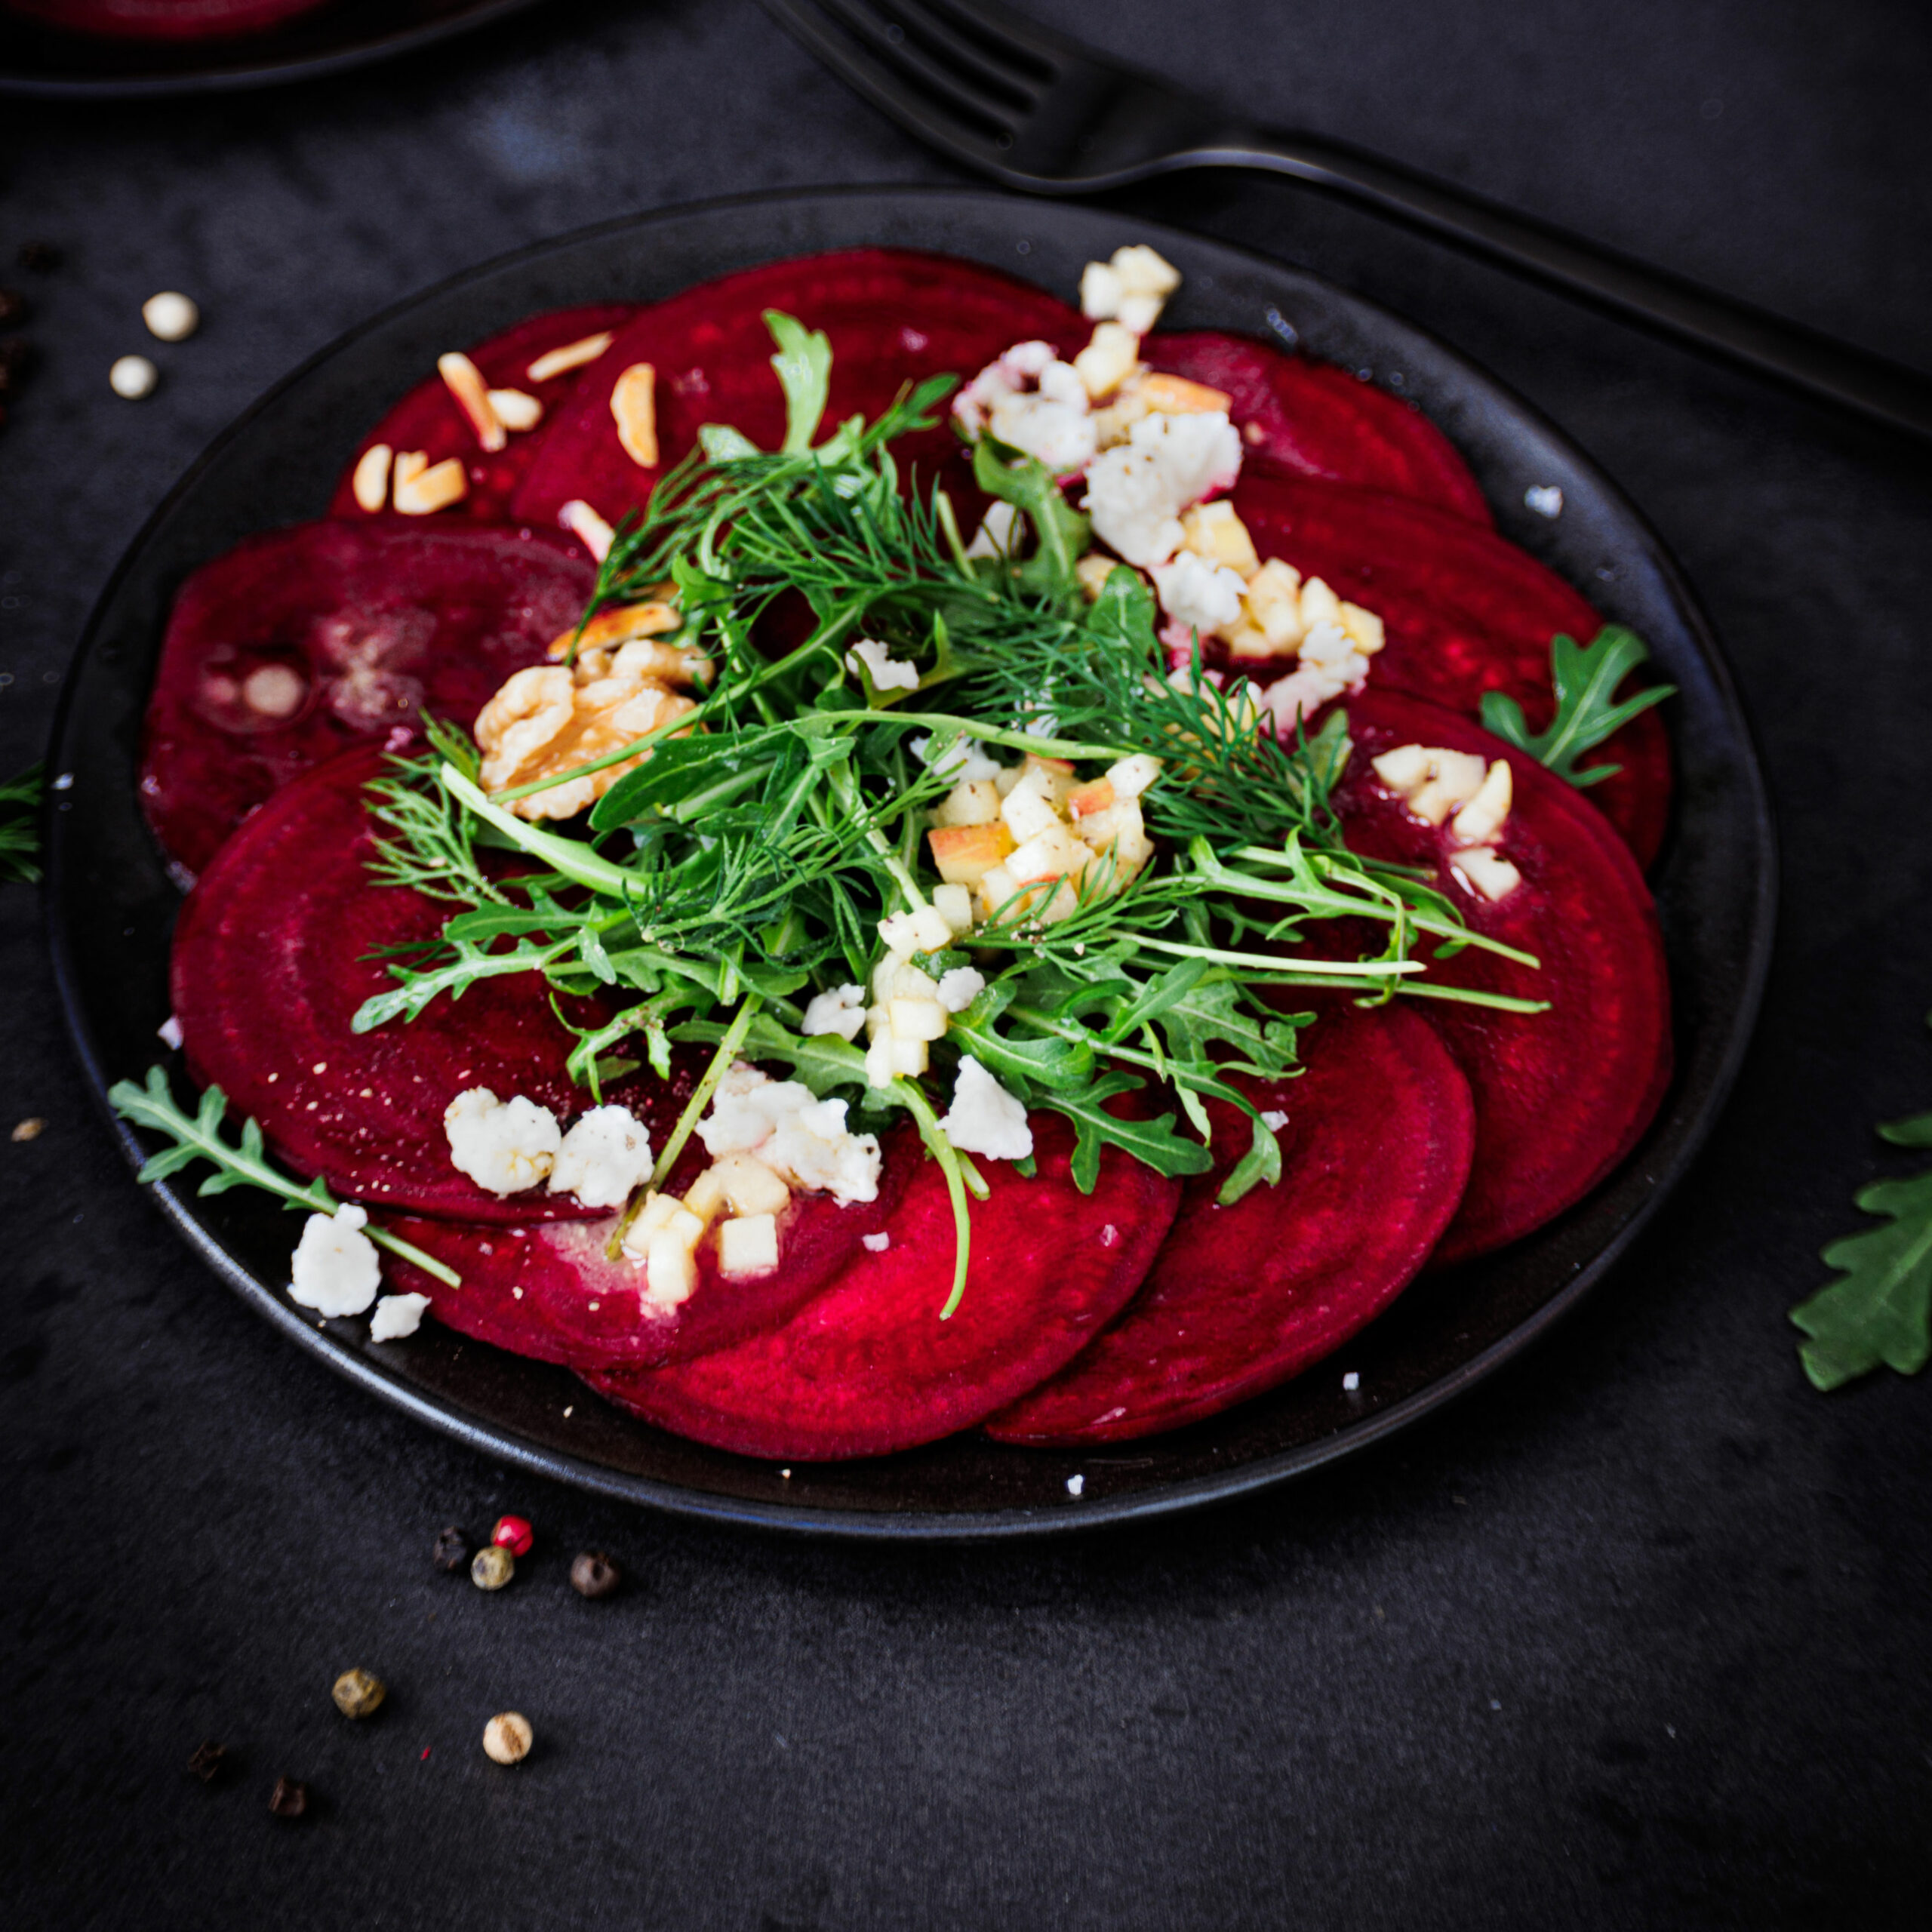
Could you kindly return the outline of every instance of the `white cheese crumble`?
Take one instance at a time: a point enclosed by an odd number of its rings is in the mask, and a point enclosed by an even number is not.
[[[1081,1496],[1084,1491],[1084,1475],[1076,1474],[1066,1478],[1066,1487],[1069,1496],[1076,1498]]]
[[[329,1318],[361,1314],[375,1301],[380,1281],[380,1257],[374,1244],[362,1231],[367,1223],[366,1211],[358,1206],[345,1204],[332,1216],[315,1213],[308,1217],[293,1257],[290,1295],[295,1302]]]
[[[454,1164],[483,1188],[501,1197],[532,1188],[549,1176],[562,1143],[563,1134],[556,1118],[548,1109],[520,1095],[501,1103],[490,1089],[478,1087],[461,1092],[445,1109],[445,1124]]]
[[[587,1208],[616,1208],[623,1204],[635,1187],[649,1179],[654,1159],[647,1131],[626,1109],[613,1104],[592,1109],[580,1118],[564,1136],[549,1176],[549,1192],[573,1193]]]
[[[962,1011],[983,990],[986,983],[983,974],[973,968],[952,968],[943,974],[938,983],[937,1002],[949,1014]]]
[[[889,1232],[881,1231],[861,1236],[861,1244],[869,1251],[874,1253],[883,1253],[888,1251],[891,1244],[891,1237]]]
[[[1345,1392],[1354,1392],[1359,1389],[1360,1383],[1360,1376],[1358,1371],[1346,1372],[1342,1379],[1342,1386]]]
[[[1260,1117],[1263,1124],[1271,1132],[1278,1134],[1288,1123],[1289,1115],[1284,1110],[1268,1109],[1262,1112]]]
[[[916,665],[891,657],[888,645],[877,640],[860,639],[845,653],[845,663],[857,675],[863,669],[875,689],[882,691],[893,689],[918,690],[920,678]]]
[[[1017,1161],[1032,1155],[1034,1140],[1024,1106],[973,1057],[961,1058],[951,1108],[939,1123],[955,1149],[993,1159]]]
[[[948,776],[961,783],[993,779],[1005,768],[986,752],[979,740],[964,737],[956,739],[935,761],[928,757],[932,741],[931,734],[920,734],[908,740],[912,755],[942,776]]]
[[[865,1023],[866,1002],[864,987],[858,984],[849,983],[814,996],[806,1007],[800,1031],[807,1036],[837,1034],[848,1041],[854,1040]]]
[[[383,1297],[377,1300],[370,1322],[369,1334],[371,1340],[377,1342],[405,1338],[417,1332],[423,1315],[430,1305],[429,1296],[414,1293]]]
[[[1211,492],[1230,487],[1238,475],[1241,459],[1241,438],[1223,411],[1151,415],[1134,424],[1126,442],[1100,454],[1088,472],[1088,490],[1081,505],[1092,515],[1095,533],[1128,562],[1146,568],[1164,562],[1182,546],[1185,535],[1180,514]]]
[[[178,1017],[171,1014],[157,1030],[158,1035],[167,1046],[172,1049],[179,1050],[183,1044],[183,1036]]]
[[[1203,638],[1225,635],[1241,620],[1244,581],[1234,569],[1212,562],[1190,551],[1184,551],[1168,563],[1155,567],[1152,572],[1161,607],[1186,632],[1198,632]]]
[[[714,1160],[731,1152],[752,1152],[796,1188],[829,1191],[841,1206],[876,1198],[882,1158],[876,1136],[851,1134],[846,1128],[847,1102],[816,1100],[808,1087],[796,1081],[774,1082],[757,1068],[739,1062],[721,1079],[709,1115],[696,1131]]]
[[[1550,519],[1559,517],[1564,507],[1564,494],[1560,487],[1552,485],[1532,485],[1524,491],[1525,506],[1534,512]]]

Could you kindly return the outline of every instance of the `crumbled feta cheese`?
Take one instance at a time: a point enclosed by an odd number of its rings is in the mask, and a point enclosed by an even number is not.
[[[1066,1478],[1066,1487],[1070,1497],[1078,1498],[1083,1494],[1084,1484],[1084,1475],[1076,1474]]]
[[[1185,538],[1180,514],[1212,491],[1230,487],[1239,473],[1241,457],[1241,437],[1223,411],[1192,414],[1149,416],[1134,424],[1127,442],[1097,456],[1088,472],[1088,489],[1082,506],[1092,515],[1095,532],[1127,561],[1144,567],[1165,562]]]
[[[1155,566],[1152,572],[1161,608],[1180,625],[1205,637],[1226,635],[1242,617],[1244,586],[1243,579],[1232,568],[1217,565],[1190,551],[1183,551],[1168,564]]]
[[[801,1030],[807,1037],[836,1033],[848,1041],[854,1040],[865,1023],[865,991],[861,985],[848,983],[814,997],[805,1010]]]
[[[1016,533],[1020,528],[1020,512],[1016,505],[1002,501],[995,501],[989,507],[965,552],[969,558],[1004,558],[1016,547]]]
[[[1083,389],[1079,408],[1039,392],[1003,396],[992,405],[988,417],[988,431],[995,439],[1037,459],[1057,476],[1075,473],[1084,469],[1097,449],[1097,432],[1086,408]]]
[[[881,1158],[876,1136],[851,1134],[845,1128],[847,1103],[841,1100],[818,1101],[801,1082],[773,1082],[758,1069],[740,1062],[720,1081],[709,1115],[696,1130],[714,1160],[732,1152],[755,1152],[763,1163],[795,1187],[830,1191],[841,1205],[876,1198]]]
[[[1033,1137],[1024,1106],[973,1057],[961,1058],[951,1107],[939,1123],[955,1149],[989,1158],[1014,1161],[1029,1158],[1033,1151]]]
[[[878,931],[882,941],[890,951],[904,955],[940,951],[951,945],[953,931],[943,917],[928,903],[914,910],[893,913],[879,923]]]
[[[1149,246],[1136,244],[1118,249],[1109,263],[1090,262],[1083,272],[1080,287],[1082,312],[1091,320],[1118,320],[1138,335],[1153,328],[1165,300],[1180,285],[1180,273]]]
[[[633,1189],[650,1177],[654,1161],[648,1132],[626,1108],[608,1104],[586,1112],[564,1136],[547,1183],[551,1193],[570,1192],[587,1208],[615,1208],[624,1204]]]
[[[299,1304],[330,1318],[361,1314],[375,1301],[380,1281],[380,1257],[374,1244],[362,1231],[367,1223],[366,1211],[358,1206],[345,1204],[333,1216],[315,1213],[308,1217],[293,1257],[290,1296]]]
[[[168,1017],[157,1030],[158,1035],[170,1049],[179,1050],[183,1044],[183,1036],[178,1017],[171,1013]]]
[[[445,1109],[445,1124],[454,1164],[488,1191],[503,1196],[533,1188],[549,1175],[562,1143],[561,1129],[552,1113],[521,1095],[501,1103],[490,1089],[477,1087],[460,1094]]]
[[[974,968],[968,967],[950,969],[942,975],[938,983],[938,1003],[947,1013],[958,1013],[965,1009],[987,984],[983,974]]]
[[[1550,519],[1560,516],[1564,506],[1564,496],[1560,487],[1552,485],[1533,485],[1526,490],[1524,498],[1526,506],[1535,513]]]
[[[376,1303],[369,1327],[370,1340],[377,1342],[406,1338],[417,1331],[423,1315],[431,1304],[429,1296],[413,1293],[381,1297]]]
[[[931,734],[912,737],[908,742],[912,755],[943,776],[949,776],[961,782],[991,780],[1005,769],[986,753],[979,741],[965,736],[955,740],[935,764],[927,756],[932,742]]]
[[[1262,1111],[1260,1117],[1263,1123],[1271,1132],[1278,1134],[1288,1122],[1289,1116],[1284,1110],[1269,1109]]]
[[[1342,1378],[1342,1386],[1346,1392],[1355,1392],[1358,1390],[1360,1385],[1360,1376],[1358,1371],[1347,1371]]]
[[[861,1236],[861,1244],[868,1251],[873,1253],[883,1253],[888,1251],[891,1244],[891,1236],[888,1232],[882,1231]]]
[[[873,639],[861,639],[845,652],[845,663],[856,675],[863,669],[874,688],[881,691],[893,689],[918,690],[921,676],[915,664],[891,657],[887,645]]]

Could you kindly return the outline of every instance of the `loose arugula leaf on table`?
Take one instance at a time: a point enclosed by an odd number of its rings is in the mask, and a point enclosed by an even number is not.
[[[288,1208],[333,1216],[340,1204],[319,1178],[302,1184],[283,1174],[266,1159],[262,1130],[252,1116],[244,1121],[237,1144],[229,1145],[220,1132],[228,1108],[226,1097],[218,1084],[204,1089],[192,1116],[175,1103],[165,1068],[150,1068],[144,1086],[124,1079],[109,1088],[109,1102],[119,1117],[167,1137],[173,1143],[147,1159],[137,1177],[143,1183],[158,1180],[199,1161],[209,1162],[216,1171],[204,1177],[196,1191],[202,1197],[217,1195],[238,1186],[248,1185],[278,1197]],[[434,1257],[371,1222],[363,1229],[369,1238],[452,1287],[460,1285],[460,1277]]]
[[[44,765],[37,762],[14,777],[0,784],[0,882],[38,883],[41,878],[39,814],[44,786]]]
[[[1916,1374],[1932,1355],[1932,1170],[1910,1178],[1880,1181],[1862,1189],[1854,1197],[1855,1205],[1867,1214],[1888,1217],[1887,1225],[1838,1239],[1821,1251],[1823,1261],[1842,1276],[1791,1310],[1789,1319],[1809,1337],[1798,1351],[1807,1377],[1821,1391],[1834,1389],[1883,1366],[1901,1374]],[[1932,1112],[1880,1126],[1880,1137],[1895,1145],[1915,1149],[1932,1148]]]
[[[1499,691],[1486,692],[1481,700],[1481,722],[1490,732],[1531,755],[1572,785],[1584,788],[1611,777],[1623,768],[1604,764],[1579,770],[1575,761],[1645,710],[1675,694],[1675,685],[1651,685],[1619,702],[1614,696],[1629,672],[1649,659],[1649,648],[1634,630],[1614,624],[1605,626],[1589,645],[1580,645],[1565,633],[1552,638],[1552,682],[1557,700],[1556,715],[1544,732],[1530,733],[1520,703]]]

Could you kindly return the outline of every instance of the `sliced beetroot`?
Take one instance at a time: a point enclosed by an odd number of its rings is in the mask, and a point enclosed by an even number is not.
[[[163,849],[188,873],[199,872],[247,814],[300,774],[347,747],[414,729],[422,708],[468,727],[512,671],[541,659],[548,641],[577,620],[595,580],[581,549],[559,534],[454,524],[431,528],[387,518],[309,524],[253,537],[194,574],[182,587],[169,620],[146,719],[140,791],[143,808]]]
[[[1121,1315],[1058,1375],[990,1420],[986,1432],[1000,1441],[1041,1444],[1109,1441],[1144,1436],[1204,1418],[1277,1386],[1333,1351],[1380,1313],[1417,1272],[1456,1211],[1470,1171],[1475,1125],[1468,1083],[1427,1022],[1398,1006],[1365,1010],[1337,1003],[1303,1037],[1306,1072],[1275,1085],[1240,1083],[1257,1107],[1285,1112],[1281,1178],[1224,1208],[1216,1200],[1229,1172],[1251,1144],[1249,1121],[1228,1103],[1209,1102],[1216,1168],[1186,1182],[1180,1213],[1141,1290]]]
[[[639,313],[561,411],[512,507],[518,518],[552,525],[565,503],[581,498],[614,525],[643,506],[663,470],[688,452],[706,423],[737,427],[761,448],[777,448],[786,431],[784,395],[769,361],[774,347],[763,313],[776,309],[828,335],[834,353],[826,427],[856,414],[875,417],[906,384],[943,372],[968,380],[1017,340],[1046,339],[1066,355],[1083,346],[1091,329],[1076,309],[1027,285],[968,262],[908,251],[867,249],[830,253],[765,265],[697,286]],[[942,476],[962,518],[977,514],[979,499],[961,445],[946,420],[894,446],[903,478],[915,470],[925,484]],[[621,448],[609,402],[622,371],[641,361],[655,369],[659,465],[641,468]]]
[[[301,15],[317,11],[331,0],[6,0],[11,10],[60,29],[98,38],[168,42],[223,39],[267,32]]]
[[[1478,484],[1450,441],[1415,405],[1357,379],[1352,371],[1243,336],[1214,331],[1153,334],[1143,346],[1149,367],[1201,383],[1231,395],[1231,417],[1242,429],[1248,454],[1309,478],[1355,485],[1420,502],[1464,520],[1487,528],[1492,518]]]
[[[458,1334],[528,1358],[576,1366],[577,1349],[546,1318],[526,1282],[528,1271],[542,1269],[548,1252],[541,1238],[549,1230],[540,1228],[475,1226],[437,1220],[383,1216],[382,1225],[451,1267],[462,1278],[454,1288],[385,1251],[382,1259],[387,1292],[422,1294],[429,1297],[432,1316]]]
[[[509,520],[510,504],[556,414],[562,408],[585,370],[582,365],[540,382],[531,379],[530,368],[540,356],[600,334],[619,331],[638,312],[635,303],[607,303],[551,311],[531,318],[466,350],[491,388],[518,390],[542,404],[545,417],[530,431],[509,431],[505,448],[494,454],[482,450],[475,430],[431,361],[425,378],[395,403],[363,439],[337,483],[329,512],[334,516],[358,518],[368,515],[357,502],[352,485],[355,464],[371,446],[383,443],[394,453],[422,452],[432,465],[453,456],[463,461],[469,487],[466,497],[435,517],[497,521]]]
[[[631,1413],[682,1436],[742,1454],[804,1462],[891,1454],[973,1426],[1060,1369],[1118,1311],[1143,1278],[1176,1213],[1179,1185],[1109,1149],[1094,1194],[1081,1195],[1068,1171],[1073,1134],[1060,1115],[1035,1115],[1038,1173],[1024,1179],[998,1162],[983,1162],[992,1198],[973,1207],[972,1255],[964,1298],[950,1318],[940,1319],[953,1274],[954,1223],[943,1176],[929,1161],[915,1170],[886,1224],[891,1244],[884,1253],[862,1252],[839,1278],[780,1326],[671,1368],[591,1375],[591,1385]]]
[[[1560,631],[1588,642],[1604,620],[1575,590],[1533,558],[1498,536],[1417,503],[1333,484],[1315,483],[1257,469],[1238,484],[1233,498],[1263,558],[1278,556],[1383,617],[1388,641],[1371,668],[1369,688],[1411,693],[1475,718],[1484,691],[1498,690],[1521,703],[1531,731],[1542,731],[1554,714],[1550,641]],[[1654,858],[1667,826],[1672,780],[1667,734],[1657,711],[1644,712],[1586,761],[1619,764],[1618,774],[1589,789],[1589,801],[1616,826],[1644,866]],[[1266,666],[1247,667],[1266,682]]]
[[[673,1312],[652,1314],[640,1294],[638,1269],[628,1260],[611,1262],[605,1252],[616,1217],[531,1228],[471,1226],[421,1220],[399,1224],[396,1229],[462,1275],[460,1292],[419,1278],[411,1285],[432,1295],[434,1312],[474,1334],[485,1318],[512,1335],[522,1324],[539,1346],[523,1348],[512,1338],[502,1345],[568,1363],[578,1371],[648,1367],[688,1360],[783,1322],[863,1252],[862,1239],[884,1229],[922,1153],[916,1135],[903,1130],[887,1137],[878,1198],[841,1208],[828,1195],[797,1195],[780,1218],[780,1265],[766,1275],[734,1281],[718,1273],[715,1239],[707,1238],[698,1249],[698,1281],[691,1297]],[[680,1192],[708,1163],[700,1148],[682,1161],[672,1186]]]
[[[551,1109],[566,1126],[592,1103],[565,1071],[573,1037],[554,1014],[540,975],[505,975],[477,982],[457,1001],[439,996],[419,1018],[356,1035],[350,1023],[364,1000],[395,985],[377,953],[432,940],[453,909],[410,891],[373,886],[366,868],[372,851],[361,789],[383,768],[380,749],[348,752],[285,788],[229,841],[184,904],[175,930],[171,993],[190,1068],[200,1083],[221,1084],[238,1113],[257,1118],[275,1150],[293,1167],[370,1204],[497,1224],[586,1218],[601,1212],[540,1190],[502,1198],[483,1190],[452,1165],[442,1113],[459,1091],[485,1086],[505,1100],[520,1094]],[[629,1107],[658,1137],[674,1122],[691,1087],[685,1074],[666,1084],[647,1075],[605,1086],[605,1100]],[[576,1025],[601,1025],[611,1016],[600,1001],[561,1001]]]
[[[1476,1125],[1475,1164],[1461,1208],[1437,1251],[1438,1262],[1463,1260],[1518,1239],[1583,1197],[1625,1158],[1649,1123],[1668,1085],[1672,1063],[1669,986],[1655,907],[1626,848],[1574,788],[1459,715],[1424,701],[1372,688],[1346,706],[1355,749],[1335,801],[1352,848],[1422,867],[1463,911],[1471,928],[1537,956],[1539,971],[1474,949],[1430,965],[1431,981],[1549,1001],[1550,1011],[1529,1016],[1432,999],[1418,1004],[1460,1065],[1474,1094]],[[1471,890],[1453,870],[1451,833],[1418,820],[1377,781],[1370,761],[1395,746],[1413,743],[1507,759],[1512,770],[1514,804],[1494,846],[1523,875],[1520,886],[1494,904]]]

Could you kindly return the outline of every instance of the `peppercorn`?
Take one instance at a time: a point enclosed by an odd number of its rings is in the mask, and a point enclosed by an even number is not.
[[[344,1715],[355,1720],[371,1715],[382,1705],[387,1691],[383,1681],[370,1672],[358,1667],[344,1672],[335,1681],[332,1687],[333,1700]]]
[[[459,1574],[468,1564],[471,1551],[467,1532],[458,1526],[448,1526],[438,1533],[432,1549],[432,1561],[435,1567],[446,1574]]]
[[[213,1783],[222,1771],[226,1753],[225,1746],[211,1740],[201,1743],[191,1755],[187,1764],[188,1771],[205,1784]]]
[[[288,1819],[299,1818],[305,1814],[309,1798],[306,1786],[297,1780],[285,1776],[278,1778],[270,1795],[269,1807],[274,1816]]]
[[[0,288],[0,327],[14,327],[24,322],[29,312],[29,305],[26,297],[17,291]]]
[[[495,1762],[508,1766],[518,1762],[529,1752],[534,1742],[534,1730],[527,1718],[516,1712],[506,1712],[494,1716],[486,1724],[482,1737],[485,1753]]]
[[[581,1596],[594,1600],[608,1597],[616,1591],[622,1580],[620,1567],[607,1554],[600,1551],[585,1551],[574,1559],[570,1572],[570,1583]]]
[[[491,1543],[506,1547],[515,1556],[521,1557],[528,1553],[534,1543],[534,1530],[528,1520],[511,1514],[500,1517],[491,1531]]]
[[[20,266],[35,273],[50,273],[61,266],[63,259],[62,251],[54,245],[42,240],[30,240],[20,246],[17,258]]]
[[[470,1565],[471,1580],[478,1588],[489,1592],[500,1589],[512,1579],[516,1562],[509,1548],[493,1543],[478,1550]]]

